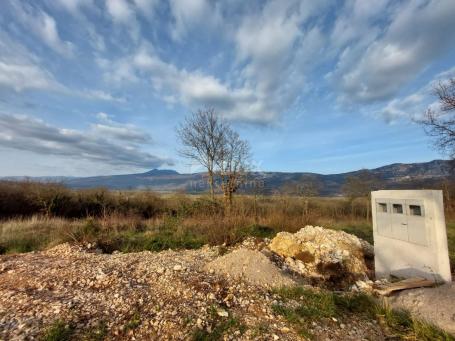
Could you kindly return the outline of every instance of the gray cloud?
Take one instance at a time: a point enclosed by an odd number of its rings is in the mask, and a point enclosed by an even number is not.
[[[118,166],[128,166],[144,168],[153,168],[172,163],[169,159],[162,158],[141,150],[137,143],[147,139],[145,135],[141,135],[137,133],[117,130],[122,126],[112,127],[109,132],[109,126],[105,124],[103,129],[108,130],[108,134],[99,135],[100,130],[96,128],[91,132],[84,132],[58,128],[47,124],[40,120],[29,117],[0,113],[0,146],[4,147],[33,152],[38,154],[53,155],[84,159],[89,161]],[[106,135],[112,137],[109,140]],[[128,141],[128,137],[134,137]]]
[[[106,136],[122,141],[127,144],[151,143],[152,141],[151,136],[134,125],[130,124],[121,124],[112,120],[108,114],[101,112],[97,114],[97,118],[101,122],[91,125],[91,130],[95,135],[102,136]]]
[[[390,100],[449,48],[455,44],[455,36],[450,32],[455,31],[455,2],[451,0],[376,1],[346,0],[340,4],[328,1],[273,0],[244,2],[240,1],[228,2],[202,0],[161,2],[156,0],[59,0],[56,8],[65,8],[82,22],[94,51],[93,55],[108,87],[112,86],[125,87],[127,82],[138,84],[148,82],[156,95],[169,104],[180,104],[190,109],[202,106],[213,106],[229,119],[253,123],[266,124],[277,121],[284,112],[302,103],[307,90],[317,88],[320,94],[334,89],[339,102],[355,105]],[[178,51],[197,30],[206,35],[198,44],[213,43],[211,39],[222,40],[223,48],[220,64],[226,64],[222,74],[211,72],[211,67],[192,68],[200,62],[178,57],[166,60],[168,46],[154,46],[146,40],[160,41],[155,36],[165,31]],[[20,63],[5,62],[0,59],[0,84],[8,84],[18,91],[29,88],[47,90],[56,87],[56,81],[38,62]],[[43,42],[57,51],[67,43],[60,37],[55,20],[36,5],[15,5],[25,18],[30,18],[30,24],[18,18],[24,27],[35,27]],[[125,98],[112,96],[108,91],[64,89],[63,93],[80,96],[86,99],[124,102]],[[133,38],[108,50],[105,45],[122,40],[110,36],[92,20],[96,16],[110,20],[113,35],[129,32]],[[94,129],[112,134],[121,134],[123,128],[99,125]],[[164,20],[149,20],[157,13],[163,14]],[[396,106],[389,106],[387,115],[393,116],[392,111],[397,112]],[[328,72],[327,78],[321,80],[320,72]],[[159,23],[160,28],[154,27],[154,23]]]
[[[310,68],[309,62],[321,53],[325,39],[319,27],[311,27],[304,31],[300,27],[304,21],[315,16],[325,6],[324,2],[319,3],[294,1],[270,1],[256,13],[245,14],[238,27],[232,32],[237,54],[236,68],[237,80],[222,80],[201,70],[187,70],[162,60],[151,43],[145,43],[132,54],[113,61],[98,59],[98,65],[103,68],[106,81],[122,85],[125,81],[136,82],[145,76],[150,80],[154,91],[166,101],[173,104],[177,102],[192,109],[202,106],[212,106],[228,119],[254,123],[266,124],[276,121],[280,114],[292,105],[304,86],[304,71]],[[199,1],[176,22],[178,37],[184,34],[195,17],[210,10],[221,20],[219,7],[212,7],[208,2]]]
[[[16,91],[20,91],[28,89],[55,90],[64,89],[55,79],[52,74],[42,67],[38,58],[26,48],[12,39],[5,33],[0,30],[0,86],[12,88]]]
[[[447,82],[448,79],[455,77],[455,66],[449,69],[436,75],[432,80],[412,94],[390,100],[377,114],[389,122],[393,122],[401,118],[410,118],[417,119],[422,118],[422,116],[428,108],[438,111],[439,109],[439,103],[434,92],[435,87],[441,82]]]
[[[331,78],[333,83],[340,91],[342,100],[353,102],[369,102],[388,99],[395,95],[406,84],[413,79],[432,61],[450,46],[455,45],[455,35],[451,34],[455,29],[455,2],[451,0],[432,0],[428,1],[410,1],[394,8],[390,24],[385,31],[382,37],[373,41],[367,46],[352,44],[345,49],[341,55],[337,68]]]
[[[45,44],[56,52],[67,57],[73,56],[74,50],[74,46],[71,42],[62,40],[60,36],[56,22],[54,18],[44,11],[33,6],[22,2],[10,2],[10,3],[18,20],[27,28],[28,32],[34,35],[43,41]]]

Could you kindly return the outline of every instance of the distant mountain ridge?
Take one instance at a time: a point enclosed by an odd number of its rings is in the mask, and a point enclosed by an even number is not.
[[[62,183],[72,188],[85,188],[104,187],[117,190],[138,189],[148,189],[163,192],[185,191],[191,193],[199,193],[207,190],[207,186],[204,173],[180,174],[174,170],[164,169],[154,169],[145,173],[84,177],[7,177],[3,180],[19,180],[28,179],[38,181],[53,181]],[[381,180],[384,188],[433,188],[439,185],[443,180],[449,176],[449,160],[434,160],[429,162],[404,164],[400,163],[392,164],[369,170]],[[348,177],[358,175],[361,170],[357,171],[327,175],[315,173],[303,172],[252,172],[248,175],[250,180],[260,180],[264,187],[261,192],[272,193],[281,188],[285,183],[298,181],[303,175],[315,177],[321,185],[321,195],[328,196],[341,195],[343,185]],[[247,185],[243,191],[252,191]]]

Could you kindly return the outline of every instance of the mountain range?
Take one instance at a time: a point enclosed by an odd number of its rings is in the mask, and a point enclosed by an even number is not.
[[[102,176],[82,177],[6,177],[2,180],[21,180],[28,179],[33,181],[52,182],[59,182],[71,188],[87,188],[104,187],[117,190],[143,190],[148,189],[161,192],[170,192],[181,191],[191,193],[200,193],[208,190],[204,173],[181,174],[173,170],[154,169],[144,173]],[[429,162],[419,163],[396,163],[369,170],[380,182],[381,188],[387,189],[424,188],[439,188],[442,181],[449,176],[449,160],[434,160]],[[302,178],[309,177],[317,181],[321,196],[337,196],[342,194],[342,188],[347,178],[361,174],[362,170],[336,174],[321,174],[305,172],[249,172],[248,180],[241,191],[248,192],[256,191],[260,187],[261,193],[272,193],[278,191],[286,184],[299,182]]]

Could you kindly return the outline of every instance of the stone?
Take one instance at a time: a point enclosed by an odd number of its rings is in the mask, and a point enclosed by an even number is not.
[[[312,277],[335,281],[345,284],[351,284],[357,280],[361,279],[363,280],[367,279],[367,267],[365,261],[365,255],[371,253],[372,247],[366,241],[362,241],[356,236],[341,231],[337,231],[320,227],[306,226],[294,234],[286,232],[278,233],[269,246],[270,250],[282,258],[287,266],[293,271],[307,277]]]
[[[174,271],[180,271],[184,268],[180,265],[175,265],[173,268]]]
[[[228,317],[229,315],[227,311],[220,309],[217,311],[217,315],[221,317]]]

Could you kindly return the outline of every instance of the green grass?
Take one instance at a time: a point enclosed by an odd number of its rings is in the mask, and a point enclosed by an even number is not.
[[[83,338],[84,341],[103,341],[106,337],[108,332],[108,328],[106,322],[102,321],[95,326],[86,332]]]
[[[268,333],[270,328],[270,324],[266,322],[259,322],[252,330],[252,335],[253,337],[257,337],[261,336],[266,333]]]
[[[383,326],[385,325],[393,336],[402,340],[414,340],[431,341],[435,340],[444,341],[455,341],[455,338],[446,332],[433,325],[412,317],[409,312],[402,310],[394,310],[385,305],[379,304],[375,306],[376,312],[376,316]]]
[[[42,341],[62,341],[71,340],[73,336],[74,330],[73,326],[66,324],[64,321],[58,320],[51,325],[46,329],[42,337]]]
[[[345,294],[334,293],[329,291],[308,289],[301,287],[284,287],[274,291],[281,299],[281,303],[273,305],[272,308],[275,313],[282,316],[296,327],[303,336],[312,337],[308,331],[311,322],[323,318],[350,316],[357,319],[377,319],[383,326],[387,328],[388,333],[403,340],[432,340],[455,341],[453,337],[433,325],[412,318],[408,312],[404,311],[397,311],[378,303],[376,299],[365,294],[343,293]]]
[[[316,291],[299,287],[292,287],[288,288],[282,288],[277,290],[276,293],[287,300],[291,299],[296,301],[300,304],[291,311],[286,311],[286,307],[282,306],[274,306],[274,310],[285,313],[291,320],[299,320],[300,318],[311,319],[318,319],[324,317],[331,317],[336,315],[336,307],[333,295],[327,291]]]
[[[126,322],[125,328],[126,330],[130,330],[135,329],[141,324],[141,319],[140,314],[139,312],[135,312],[127,323]]]
[[[212,306],[209,310],[209,315],[208,317],[211,328],[210,332],[205,329],[197,329],[193,331],[192,338],[193,341],[213,341],[222,340],[224,335],[229,332],[238,330],[242,334],[246,331],[246,326],[240,322],[240,320],[230,314],[229,313],[229,317],[224,318],[217,315],[217,306]]]

